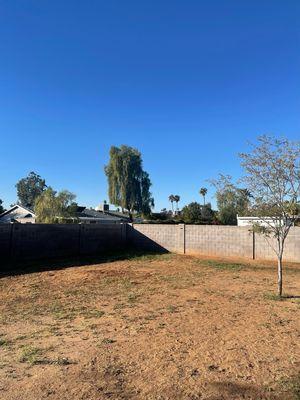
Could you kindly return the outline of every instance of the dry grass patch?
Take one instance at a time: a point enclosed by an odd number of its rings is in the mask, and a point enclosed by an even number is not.
[[[299,400],[300,344],[300,302],[298,298],[287,297],[280,301],[276,298],[276,267],[268,263],[257,263],[164,254],[131,256],[126,260],[116,258],[111,262],[0,278],[1,301],[0,306],[0,394],[4,400],[20,400],[20,392],[25,400],[48,398],[52,400],[82,399],[97,400],[142,399],[233,400],[243,399],[268,400]],[[285,280],[286,293],[300,295],[300,265],[287,265]]]

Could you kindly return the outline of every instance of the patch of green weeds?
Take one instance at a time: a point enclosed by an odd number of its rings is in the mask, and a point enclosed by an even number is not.
[[[52,305],[49,310],[53,315],[54,317],[55,318],[60,320],[65,319],[71,320],[75,318],[76,313],[74,308],[68,309],[65,308],[62,304],[57,302],[57,303],[52,304]]]
[[[151,261],[164,261],[172,259],[175,255],[171,253],[165,253],[161,254],[157,253],[150,253],[148,254],[137,254],[136,256],[132,257],[131,256],[131,260],[140,262]]]
[[[7,339],[1,338],[0,339],[0,347],[5,347],[10,345],[11,343],[11,341]]]
[[[19,361],[23,363],[27,362],[33,365],[38,363],[39,361],[39,356],[41,356],[43,352],[43,350],[39,348],[31,346],[24,346],[21,351],[19,359]]]
[[[293,400],[300,400],[300,374],[295,377],[288,379],[282,379],[279,385],[280,388],[282,392],[287,392],[293,395]]]
[[[265,300],[280,301],[286,300],[284,298],[284,297],[279,296],[278,294],[272,293],[265,293],[263,296]]]
[[[109,290],[110,292],[113,288],[116,289],[129,291],[134,285],[134,282],[128,277],[110,276],[103,278],[101,284],[103,288]]]
[[[215,268],[219,270],[239,271],[248,267],[248,264],[237,263],[227,262],[221,262],[213,260],[199,260],[199,263],[204,266],[207,266]]]

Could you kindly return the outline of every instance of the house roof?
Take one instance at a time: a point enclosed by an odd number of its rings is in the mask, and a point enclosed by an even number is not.
[[[0,218],[4,216],[9,214],[15,210],[19,208],[19,209],[23,210],[28,213],[32,214],[32,216],[36,216],[35,215],[34,211],[26,207],[16,204],[17,205],[15,205],[8,210],[7,210],[0,214]]]
[[[110,210],[108,211],[105,212],[105,213],[110,215],[115,216],[119,218],[123,218],[124,219],[129,220],[129,216],[128,215],[118,211]]]
[[[77,206],[77,217],[84,219],[95,219],[109,221],[117,222],[124,221],[128,221],[129,217],[119,212],[109,212],[97,211],[93,209],[88,209],[83,206]],[[30,209],[20,205],[16,204],[8,210],[0,214],[0,219],[3,217],[8,216],[16,210],[19,209],[20,211],[20,218],[24,218],[28,215],[25,214],[31,214],[32,217],[36,217],[34,211]],[[19,216],[13,215],[13,218],[16,220]]]
[[[80,218],[91,218],[105,220],[116,221],[120,221],[127,220],[127,218],[126,217],[114,215],[109,212],[97,211],[93,209],[87,209],[79,210],[83,207],[79,207],[77,211],[77,217]]]

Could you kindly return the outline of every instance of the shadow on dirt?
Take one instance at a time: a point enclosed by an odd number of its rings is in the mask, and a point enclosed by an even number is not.
[[[100,255],[60,258],[52,258],[48,260],[26,260],[22,262],[20,261],[13,263],[7,263],[1,266],[0,279],[9,276],[14,276],[45,271],[58,270],[72,267],[76,267],[88,265],[109,263],[115,261],[132,260],[140,258],[149,258],[154,257],[160,254],[165,254],[169,252],[162,248],[155,251],[140,251],[133,249],[129,249],[126,251],[112,251],[104,253]]]
[[[291,381],[292,385],[277,391],[276,392],[272,390],[249,384],[243,384],[235,383],[228,381],[224,381],[222,382],[214,382],[209,385],[211,387],[213,394],[206,399],[209,400],[238,400],[243,399],[254,400],[298,400],[300,395],[295,389],[293,381]]]
[[[80,248],[76,250],[76,256],[69,252],[70,255],[55,257],[55,253],[59,254],[62,245],[59,241],[53,246],[44,242],[40,249],[37,241],[33,241],[35,247],[29,251],[21,252],[15,251],[11,253],[8,260],[1,260],[0,273],[0,277],[20,275],[37,272],[61,269],[70,267],[104,263],[123,260],[129,260],[138,257],[168,253],[166,249],[142,233],[135,230],[128,224],[127,231],[127,238],[121,247],[116,240],[115,244],[113,240],[106,242],[98,238],[96,242],[96,246],[90,248],[92,254],[83,253]]]

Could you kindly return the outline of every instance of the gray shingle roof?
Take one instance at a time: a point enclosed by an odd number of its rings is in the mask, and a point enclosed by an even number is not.
[[[77,213],[77,217],[80,218],[92,218],[104,220],[117,221],[127,221],[127,218],[126,218],[122,216],[113,215],[110,213],[105,213],[101,211],[97,211],[92,209],[84,209],[84,210],[80,212],[79,210]]]

